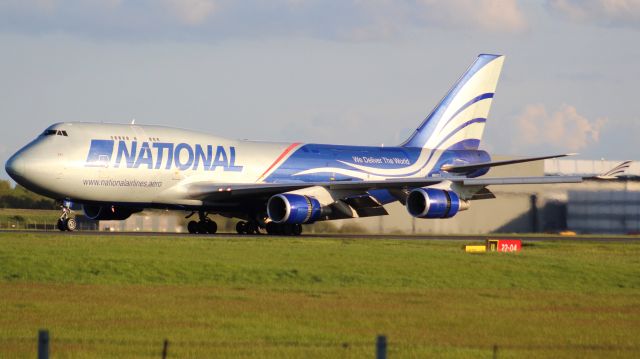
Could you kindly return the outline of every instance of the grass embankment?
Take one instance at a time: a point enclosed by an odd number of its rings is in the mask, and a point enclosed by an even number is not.
[[[159,356],[164,337],[170,339],[169,357],[373,357],[375,335],[388,334],[390,357],[491,357],[493,343],[499,345],[499,357],[636,357],[640,348],[640,243],[545,242],[527,246],[521,254],[468,255],[462,252],[459,242],[306,239],[258,237],[205,238],[60,236],[0,234],[0,357],[35,357],[36,332],[40,327],[51,330],[53,357],[122,357]]]
[[[54,230],[56,223],[62,211],[56,210],[22,209],[6,209],[0,208],[0,229],[37,229],[44,229],[45,227],[50,230]]]

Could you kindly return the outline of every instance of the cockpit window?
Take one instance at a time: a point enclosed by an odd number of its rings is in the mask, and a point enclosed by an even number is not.
[[[55,135],[68,137],[66,130],[45,130],[42,135],[44,136],[48,136]]]

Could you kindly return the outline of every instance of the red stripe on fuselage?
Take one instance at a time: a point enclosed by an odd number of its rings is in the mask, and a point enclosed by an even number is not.
[[[301,144],[299,143],[293,143],[287,147],[278,157],[267,169],[259,178],[258,181],[262,180],[264,176],[290,152],[295,147]]]

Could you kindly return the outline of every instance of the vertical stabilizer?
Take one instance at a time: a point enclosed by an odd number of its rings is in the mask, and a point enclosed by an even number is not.
[[[504,60],[504,56],[487,54],[481,54],[415,131],[401,146],[436,149],[478,149]]]

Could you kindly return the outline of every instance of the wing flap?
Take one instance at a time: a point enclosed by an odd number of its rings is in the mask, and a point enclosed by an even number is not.
[[[489,188],[483,188],[471,196],[470,200],[474,200],[491,199],[496,198],[495,194],[488,189]]]
[[[360,195],[362,196],[349,197],[344,200],[350,207],[354,209],[359,217],[366,217],[373,216],[388,215],[388,213],[381,203],[371,196],[369,195]]]

